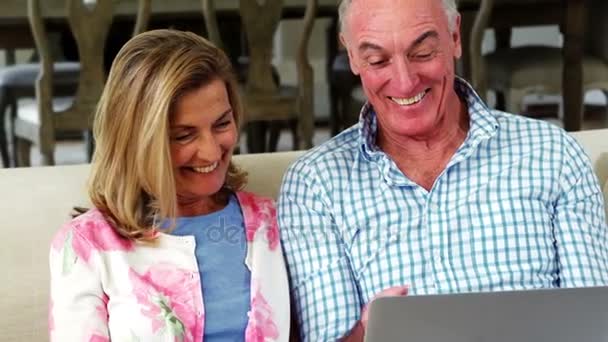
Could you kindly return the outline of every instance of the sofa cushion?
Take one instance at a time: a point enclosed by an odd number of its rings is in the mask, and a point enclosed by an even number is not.
[[[69,220],[69,212],[73,206],[90,206],[86,190],[86,181],[90,165],[71,165],[65,166],[0,169],[0,187],[3,197],[0,207],[4,208],[3,246],[0,250],[0,266],[3,276],[0,286],[0,309],[3,317],[0,321],[0,340],[7,342],[18,341],[48,341],[47,320],[49,285],[48,256],[51,238],[64,222]],[[276,198],[285,168],[303,152],[283,152],[254,155],[238,155],[234,157],[235,162],[249,173],[249,182],[246,189],[266,196]]]

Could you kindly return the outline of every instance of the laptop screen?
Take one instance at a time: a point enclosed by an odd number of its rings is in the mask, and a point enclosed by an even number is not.
[[[556,289],[440,295],[433,295],[379,298],[370,304],[370,313],[365,342],[448,342],[531,342],[546,341],[557,342],[608,341],[608,287],[592,287],[588,288]]]

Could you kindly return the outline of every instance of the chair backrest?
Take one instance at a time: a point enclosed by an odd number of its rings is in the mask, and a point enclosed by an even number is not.
[[[60,116],[56,115],[52,105],[53,59],[50,53],[48,41],[41,8],[40,0],[28,0],[28,14],[37,49],[40,55],[42,66],[36,88],[38,103],[39,120],[41,127],[41,139],[52,139],[55,128],[67,128],[75,130],[83,130],[89,127],[94,110],[101,93],[105,80],[105,74],[103,66],[104,46],[113,18],[113,0],[98,0],[92,9],[80,0],[66,0],[67,19],[77,45],[81,67],[77,92],[72,106],[62,112]]]
[[[151,10],[151,0],[138,0],[138,7],[136,16],[136,20],[132,36],[135,36],[147,30],[147,27],[150,20]]]
[[[308,149],[312,147],[312,133],[314,129],[314,72],[310,62],[308,49],[317,9],[318,0],[307,0],[307,4],[304,16],[303,33],[302,38],[300,41],[296,58],[298,81],[299,86],[298,91],[298,112],[300,115],[299,119],[298,134],[301,137],[299,149]]]
[[[215,45],[220,49],[224,49],[224,45],[222,41],[217,20],[215,4],[215,0],[202,0],[203,11],[203,15],[205,22],[205,27],[208,35],[208,39]]]
[[[240,14],[246,38],[249,51],[249,65],[246,83],[246,92],[249,94],[272,95],[276,93],[278,85],[274,81],[272,77],[272,59],[274,48],[274,37],[281,19],[283,6],[283,0],[267,0],[262,3],[255,0],[242,0],[239,5]]]
[[[597,57],[601,58],[604,62],[608,63],[608,46],[607,42],[608,38],[608,20],[606,20],[608,13],[608,1],[604,0],[591,0],[587,2],[587,9],[586,34],[584,35],[585,43],[585,52]]]
[[[482,43],[486,29],[494,27],[497,46],[502,48],[510,46],[510,34],[511,28],[521,26],[548,25],[553,25],[563,23],[566,18],[558,0],[546,1],[514,0],[479,0],[479,9],[476,15],[474,24],[469,36],[470,44],[468,48],[471,62],[471,83],[478,90],[479,94],[485,94],[486,84],[485,85],[486,74],[484,60],[482,56]],[[507,33],[506,37],[502,34]]]
[[[267,105],[272,103],[272,99],[278,95],[279,87],[274,76],[272,61],[274,46],[274,35],[278,28],[281,19],[284,2],[283,0],[266,0],[261,2],[257,0],[241,0],[239,4],[239,11],[249,51],[249,63],[247,71],[245,90],[245,96],[249,98],[254,97],[268,100]],[[302,31],[299,41],[296,59],[298,90],[295,109],[299,115],[298,134],[301,138],[299,148],[304,149],[312,147],[312,135],[314,123],[314,74],[310,61],[308,48],[316,15],[318,0],[307,0],[303,18]],[[220,48],[224,47],[219,31],[214,0],[202,0],[203,13],[208,39]],[[252,110],[251,105],[247,109]]]
[[[247,39],[247,44],[249,48],[250,62],[246,87],[247,96],[266,97],[270,98],[277,93],[277,85],[272,78],[272,59],[274,48],[274,35],[280,22],[283,6],[283,0],[267,0],[261,4],[255,0],[240,1],[240,12]],[[314,121],[314,74],[310,61],[308,48],[316,15],[318,0],[307,0],[302,26],[302,31],[300,35],[296,60],[298,91],[296,103],[296,110],[298,114],[298,133],[300,139],[298,148],[305,149],[312,147],[312,133]]]
[[[85,3],[81,0],[66,0],[66,10],[68,23],[77,45],[79,55],[80,67],[79,83],[73,103],[69,108],[61,111],[55,111],[52,104],[53,67],[54,61],[50,49],[42,11],[41,0],[28,0],[28,16],[38,52],[41,60],[41,70],[36,86],[36,92],[40,127],[41,143],[54,139],[54,131],[59,129],[72,130],[84,130],[90,127],[96,106],[101,94],[106,78],[103,61],[106,39],[113,20],[114,0],[97,0],[91,4]],[[137,20],[133,34],[141,33],[146,29],[150,13],[150,0],[139,0]]]
[[[479,10],[475,18],[474,24],[470,36],[470,40],[469,51],[471,63],[471,82],[474,88],[476,88],[479,94],[485,94],[486,86],[485,66],[483,62],[482,53],[481,49],[485,31],[488,26],[492,12],[494,0],[481,0]]]

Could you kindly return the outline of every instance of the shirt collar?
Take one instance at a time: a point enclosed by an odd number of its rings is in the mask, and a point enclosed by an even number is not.
[[[498,127],[498,120],[489,108],[475,91],[470,84],[460,77],[455,77],[454,88],[458,96],[466,102],[470,119],[470,128],[462,148],[473,147],[482,141],[489,138],[494,135]],[[376,143],[377,129],[377,119],[375,111],[369,102],[366,102],[360,112],[359,121],[359,131],[358,144],[360,152],[365,159],[370,160],[376,160],[381,157],[383,153]]]

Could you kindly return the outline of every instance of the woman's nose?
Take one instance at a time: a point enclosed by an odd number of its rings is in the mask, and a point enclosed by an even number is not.
[[[198,148],[197,155],[199,159],[206,160],[212,162],[219,160],[221,156],[221,149],[220,145],[214,137],[211,135],[209,136],[201,136],[198,142]]]

